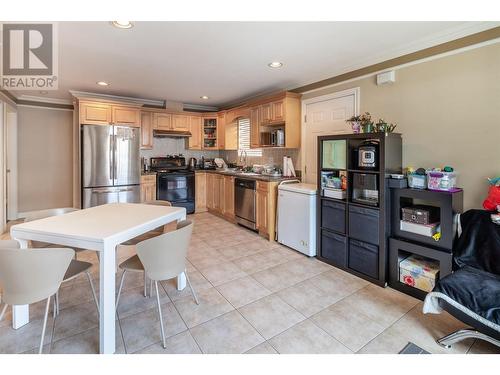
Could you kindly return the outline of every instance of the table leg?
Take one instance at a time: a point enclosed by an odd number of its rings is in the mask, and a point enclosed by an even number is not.
[[[12,307],[12,324],[14,329],[17,329],[29,323],[29,305],[16,305]],[[24,240],[16,239],[19,243],[22,250],[28,248],[28,241]]]
[[[116,245],[105,245],[100,257],[100,314],[99,318],[100,324],[100,354],[113,354],[115,351],[115,265],[116,261],[115,257],[116,249]]]
[[[186,287],[186,276],[184,272],[183,272],[177,276],[177,290],[181,291],[182,290]],[[186,219],[185,213],[181,218],[176,221],[178,222]]]

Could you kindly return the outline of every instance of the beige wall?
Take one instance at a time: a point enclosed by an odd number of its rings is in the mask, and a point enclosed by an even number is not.
[[[360,86],[360,109],[362,113],[367,111],[377,118],[382,116],[386,121],[399,123],[396,131],[403,134],[403,165],[416,167],[453,166],[459,174],[458,184],[464,188],[465,208],[481,207],[488,186],[486,178],[500,175],[500,43],[421,63],[396,70],[396,81],[393,85],[377,86],[374,76],[304,94],[302,100]]]
[[[72,131],[73,115],[72,111],[18,106],[18,212],[25,212],[42,209],[60,207],[72,207]]]

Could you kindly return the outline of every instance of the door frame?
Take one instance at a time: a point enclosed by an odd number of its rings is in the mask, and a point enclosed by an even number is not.
[[[359,115],[360,109],[360,87],[355,87],[349,89],[343,90],[328,94],[314,97],[307,99],[301,101],[301,143],[302,147],[301,152],[301,159],[302,179],[304,180],[306,173],[306,151],[307,153],[306,144],[306,117],[307,113],[306,111],[307,105],[325,101],[333,99],[341,98],[347,96],[354,96],[354,115]]]

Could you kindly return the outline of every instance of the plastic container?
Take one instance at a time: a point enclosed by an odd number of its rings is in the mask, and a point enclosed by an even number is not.
[[[410,174],[407,176],[408,180],[408,185],[410,188],[419,189],[426,189],[427,187],[427,176],[425,175]]]
[[[451,191],[455,190],[456,186],[457,175],[456,172],[432,171],[427,171],[427,186],[429,190],[447,191]]]

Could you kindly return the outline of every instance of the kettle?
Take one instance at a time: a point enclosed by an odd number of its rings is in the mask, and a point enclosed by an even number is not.
[[[197,164],[197,159],[193,157],[192,156],[189,160],[189,168],[191,169],[195,169],[195,168]]]

